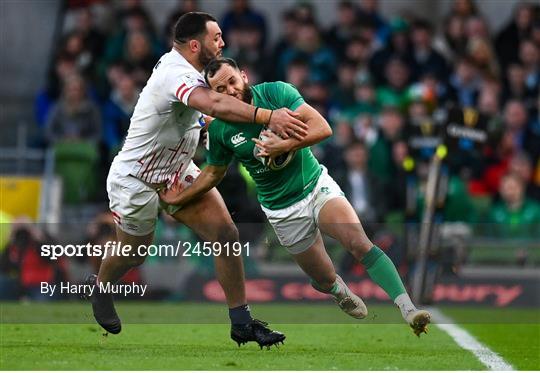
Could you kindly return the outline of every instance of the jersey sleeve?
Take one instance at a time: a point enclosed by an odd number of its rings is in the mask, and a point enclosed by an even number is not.
[[[165,87],[167,94],[171,100],[183,102],[182,103],[187,106],[188,104],[188,98],[195,88],[200,87],[207,87],[205,82],[201,75],[194,71],[190,72],[178,72],[175,74],[170,74],[165,83]]]
[[[233,155],[232,151],[226,147],[223,141],[223,128],[225,124],[220,122],[221,121],[215,118],[208,130],[208,142],[207,163],[211,165],[218,166],[226,166],[232,161]]]
[[[293,111],[297,109],[300,106],[305,103],[304,99],[294,85],[280,81],[272,83],[269,87],[268,94],[272,102],[276,103],[279,108],[285,107]]]

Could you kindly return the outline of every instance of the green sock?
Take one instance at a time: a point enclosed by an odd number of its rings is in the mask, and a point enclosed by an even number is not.
[[[336,281],[336,284],[335,282],[332,288],[328,290],[323,290],[322,288],[315,280],[311,279],[310,281],[313,288],[323,293],[335,294],[337,291],[339,287]]]
[[[361,262],[365,267],[371,279],[384,290],[393,301],[400,295],[406,292],[405,288],[395,266],[391,260],[381,249],[374,245],[365,255]]]

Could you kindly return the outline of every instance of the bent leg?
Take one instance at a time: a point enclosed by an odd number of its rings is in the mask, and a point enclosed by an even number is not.
[[[355,211],[346,198],[342,197],[338,197],[330,200],[324,204],[319,213],[318,218],[318,223],[319,227],[322,232],[339,241],[359,262],[364,256],[374,245],[367,236]]]
[[[291,254],[296,262],[301,268],[317,285],[317,287],[326,292],[331,290],[336,280],[336,272],[333,264],[325,249],[320,233],[317,233],[317,237],[315,243],[306,250],[298,254]]]
[[[361,319],[366,317],[368,313],[367,308],[362,299],[352,292],[341,278],[336,273],[332,262],[325,249],[323,241],[318,230],[316,240],[307,250],[297,254],[292,254],[295,260],[305,273],[311,278],[313,287],[317,290],[331,295],[342,310],[354,318]]]
[[[354,210],[348,201],[344,198],[334,198],[326,203],[319,212],[319,228],[325,233],[336,239],[358,260],[365,266],[368,273],[372,280],[382,288],[387,293],[391,300],[397,303],[402,308],[398,303],[402,303],[403,307],[409,309],[413,307],[407,294],[398,272],[394,264],[386,254],[372,243],[366,235]]]
[[[143,236],[137,236],[126,233],[117,226],[116,225],[117,245],[123,247],[130,244],[131,250],[128,256],[112,255],[107,255],[107,257],[102,260],[98,275],[98,281],[104,283],[116,283],[126,273],[132,268],[141,265],[145,260],[145,256],[140,256],[138,252],[137,248],[143,245],[147,247],[152,243],[153,237],[153,232]]]
[[[222,244],[238,242],[239,240],[238,231],[231,217],[221,196],[215,187],[200,198],[184,207],[173,214],[173,217],[190,228],[205,241],[214,242],[218,242]],[[221,254],[214,257],[216,276],[225,293],[229,308],[235,308],[246,304],[245,283],[243,263],[242,256],[227,255],[226,250],[221,250]]]

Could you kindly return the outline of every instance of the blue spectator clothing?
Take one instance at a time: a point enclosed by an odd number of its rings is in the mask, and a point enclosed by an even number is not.
[[[131,103],[123,102],[117,92],[113,92],[110,99],[105,102],[102,109],[103,119],[103,140],[108,149],[112,150],[119,146],[127,133],[129,126],[138,95],[135,95],[135,101]]]
[[[291,48],[285,51],[281,57],[278,64],[280,75],[284,77],[288,65],[293,61],[297,59],[303,60],[308,62],[310,70],[310,75],[320,81],[329,82],[335,78],[335,71],[337,64],[336,57],[331,49],[321,45],[317,50],[311,53],[305,52],[295,48]]]
[[[221,28],[225,40],[227,43],[227,38],[230,31],[236,27],[243,27],[247,26],[254,27],[261,32],[261,39],[259,47],[262,50],[266,44],[267,36],[266,22],[263,15],[248,7],[244,12],[240,13],[231,10],[226,13],[221,22]]]

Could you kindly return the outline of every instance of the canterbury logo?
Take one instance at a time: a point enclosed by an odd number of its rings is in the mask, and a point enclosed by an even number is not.
[[[231,137],[231,141],[233,145],[238,146],[246,142],[247,141],[245,137],[243,136],[243,132],[241,132]]]

